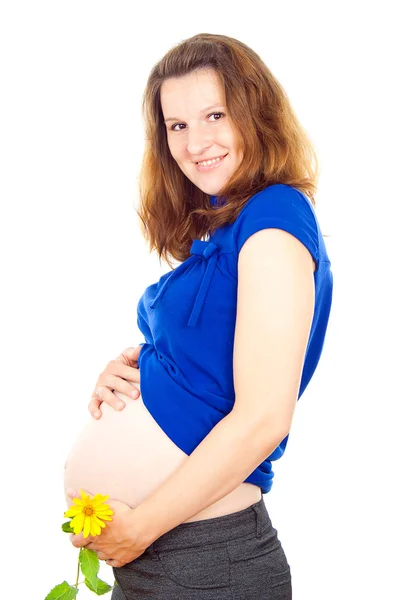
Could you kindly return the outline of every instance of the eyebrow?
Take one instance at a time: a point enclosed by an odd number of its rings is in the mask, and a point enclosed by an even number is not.
[[[216,104],[214,104],[210,106],[205,108],[200,111],[200,114],[209,110],[213,108],[218,108],[224,105]],[[180,119],[176,117],[169,117],[164,120],[164,123],[171,120],[175,120],[179,121]]]

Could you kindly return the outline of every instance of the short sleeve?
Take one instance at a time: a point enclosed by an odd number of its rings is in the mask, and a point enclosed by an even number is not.
[[[234,226],[234,236],[238,254],[247,239],[257,231],[268,228],[278,228],[288,232],[300,240],[310,252],[317,265],[319,264],[319,237],[317,219],[312,205],[309,200],[303,193],[291,186],[284,184],[276,184],[265,189],[251,197],[238,216]]]

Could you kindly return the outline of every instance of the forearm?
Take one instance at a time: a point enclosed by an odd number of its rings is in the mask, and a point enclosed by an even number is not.
[[[272,424],[263,427],[259,424],[250,426],[242,416],[232,411],[216,425],[179,468],[141,504],[134,509],[136,523],[143,523],[143,537],[148,546],[166,532],[174,528],[202,510],[219,500],[233,490],[249,476],[273,451],[286,435],[282,430]]]

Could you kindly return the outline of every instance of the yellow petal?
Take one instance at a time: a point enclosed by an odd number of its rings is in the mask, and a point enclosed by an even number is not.
[[[107,495],[103,496],[100,494],[96,494],[93,498],[92,500],[95,505],[98,505],[104,502],[110,497]]]
[[[112,518],[106,515],[98,515],[98,517],[104,521],[112,521]]]
[[[84,514],[80,513],[72,519],[70,525],[74,531],[75,534],[77,535],[82,531],[84,519]]]
[[[97,515],[104,515],[102,514],[111,515],[115,513],[110,509],[102,509],[96,508],[96,511],[95,511]]]
[[[90,517],[85,517],[84,526],[84,535],[83,533],[84,538],[87,538],[90,532]]]
[[[105,512],[106,513],[101,513],[95,512],[97,513],[93,513],[100,519],[104,519],[103,520],[107,517],[112,517],[113,515],[114,514],[109,515]]]
[[[90,499],[90,495],[85,494],[84,490],[81,489],[82,500],[85,500],[83,501]]]
[[[73,506],[69,508],[64,514],[65,517],[73,517],[82,512],[82,509],[79,507],[73,507]]]
[[[83,502],[82,499],[78,498],[73,498],[73,503],[79,506],[83,506]]]
[[[96,536],[100,534],[101,530],[99,526],[92,517],[91,519],[90,527],[90,531],[92,536]]]
[[[95,515],[93,515],[92,518],[99,526],[103,528],[105,527],[105,523]]]
[[[107,504],[103,502],[101,503],[93,502],[96,507],[100,509],[103,508],[108,508],[111,507]]]

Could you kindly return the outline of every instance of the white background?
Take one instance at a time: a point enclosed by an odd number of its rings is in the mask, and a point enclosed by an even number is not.
[[[144,340],[136,325],[136,306],[142,292],[170,268],[147,251],[139,229],[137,180],[143,147],[141,99],[150,69],[173,45],[199,32],[221,33],[242,40],[259,54],[286,90],[296,113],[314,143],[322,168],[316,209],[332,263],[334,286],[332,315],[321,360],[311,383],[298,404],[285,456],[274,464],[274,488],[263,497],[291,565],[295,600],[349,600],[399,597],[399,544],[399,422],[396,413],[400,400],[399,184],[400,94],[395,2],[245,2],[236,9],[231,2],[205,3],[172,2],[160,4],[125,2],[55,1],[17,2],[3,2],[0,11],[1,294],[2,444],[1,545],[2,597],[43,600],[51,588],[65,579],[74,584],[77,553],[59,527],[65,507],[62,478],[65,458],[87,415],[87,405],[97,377],[111,358]],[[101,577],[112,583],[112,569],[102,563]],[[80,600],[96,596],[80,586]]]

